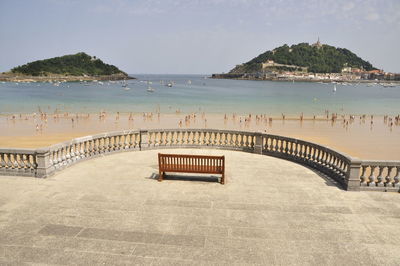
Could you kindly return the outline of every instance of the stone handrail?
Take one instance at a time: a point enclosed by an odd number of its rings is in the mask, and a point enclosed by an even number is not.
[[[78,138],[48,147],[37,149],[0,149],[0,175],[16,175],[42,177],[47,177],[62,169],[80,161],[116,152],[180,147],[187,148],[212,148],[242,151],[278,157],[308,166],[321,172],[332,178],[342,185],[346,190],[362,190],[399,191],[400,161],[363,161],[346,155],[324,146],[298,139],[256,132],[237,131],[206,129],[162,129],[158,130],[144,130],[111,132]]]

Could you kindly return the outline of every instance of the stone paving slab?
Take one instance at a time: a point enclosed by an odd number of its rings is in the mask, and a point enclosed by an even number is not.
[[[346,192],[325,176],[307,168],[287,161],[269,157],[239,152],[215,150],[181,150],[162,150],[171,153],[226,155],[226,185],[193,175],[174,174],[172,178],[157,183],[157,151],[130,152],[101,157],[77,164],[47,179],[37,179],[29,177],[0,177],[0,265],[247,265],[398,265],[400,260],[400,240],[398,236],[400,225],[400,194],[376,192]]]

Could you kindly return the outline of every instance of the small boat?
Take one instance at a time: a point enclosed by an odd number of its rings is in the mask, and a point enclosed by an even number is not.
[[[126,91],[130,90],[132,88],[126,87],[122,88]]]
[[[153,88],[149,86],[147,89],[147,92],[154,92],[155,91],[154,88]]]
[[[396,87],[396,84],[392,83],[383,83],[382,86],[386,88],[395,87]]]
[[[336,85],[335,83],[333,90],[333,92],[336,92],[337,90]]]
[[[172,83],[171,82],[167,83],[166,87],[167,86],[168,87],[172,87]]]

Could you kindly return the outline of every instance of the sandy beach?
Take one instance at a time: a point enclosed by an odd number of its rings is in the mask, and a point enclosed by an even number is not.
[[[57,114],[41,115],[28,114],[0,116],[0,147],[25,148],[33,148],[42,147],[79,137],[93,134],[111,131],[133,129],[182,128],[206,128],[257,131],[297,138],[328,146],[346,154],[364,159],[391,160],[400,160],[400,124],[390,117],[386,118],[380,116],[372,117],[337,117],[333,122],[331,117],[269,117],[265,115],[211,114],[184,114],[180,113],[174,114],[142,113],[93,113],[91,114]]]

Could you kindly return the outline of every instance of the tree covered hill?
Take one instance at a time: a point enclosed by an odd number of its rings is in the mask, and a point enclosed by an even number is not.
[[[249,73],[254,73],[262,70],[262,63],[272,59],[277,64],[292,65],[308,68],[308,72],[319,73],[340,73],[343,67],[350,67],[363,69],[367,71],[375,69],[369,61],[365,61],[349,50],[344,48],[338,48],[317,42],[316,44],[310,45],[307,43],[300,43],[289,47],[286,44],[275,49],[261,54],[246,63],[237,66],[229,72],[230,74]]]
[[[13,68],[11,72],[16,74],[20,73],[21,74],[33,76],[46,76],[50,74],[54,74],[70,76],[82,76],[86,75],[91,76],[96,76],[120,74],[127,76],[127,74],[116,67],[112,65],[106,64],[101,60],[82,52],[73,55],[69,55],[31,62],[24,65]]]

